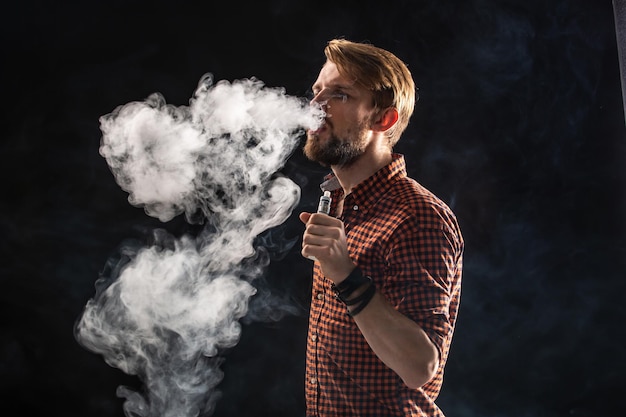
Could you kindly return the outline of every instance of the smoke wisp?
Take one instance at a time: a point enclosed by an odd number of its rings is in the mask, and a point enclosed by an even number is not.
[[[255,238],[263,232],[284,222],[300,200],[300,187],[278,172],[295,148],[305,128],[316,128],[324,116],[322,110],[297,97],[287,95],[283,88],[269,88],[257,79],[214,82],[210,73],[201,78],[188,107],[171,105],[157,92],[143,101],[129,103],[100,118],[102,135],[100,151],[120,187],[127,192],[130,204],[143,208],[148,215],[166,222],[181,214],[189,223],[203,225],[197,236],[186,235],[176,238],[164,232],[156,233],[153,246],[123,247],[119,261],[110,261],[96,284],[96,295],[88,301],[75,329],[76,339],[83,347],[101,355],[108,364],[141,379],[146,388],[138,393],[127,387],[119,387],[117,395],[125,399],[124,411],[127,416],[184,417],[211,414],[219,397],[216,387],[222,379],[220,350],[237,345],[241,332],[240,319],[246,315],[250,298],[255,295],[254,279],[260,276],[269,261],[263,247],[255,247]]]

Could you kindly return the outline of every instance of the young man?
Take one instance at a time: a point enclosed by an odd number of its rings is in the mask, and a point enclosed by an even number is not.
[[[455,215],[445,203],[407,175],[403,155],[394,153],[393,148],[408,124],[415,105],[415,85],[407,66],[391,53],[370,44],[334,39],[325,47],[326,60],[313,87],[312,105],[321,105],[327,115],[320,129],[308,132],[304,152],[307,158],[331,169],[321,189],[332,191],[331,214],[301,212],[300,219],[306,225],[302,242],[302,256],[315,257],[306,360],[306,394],[307,416],[444,416],[435,401],[440,390],[459,305],[464,243]]]

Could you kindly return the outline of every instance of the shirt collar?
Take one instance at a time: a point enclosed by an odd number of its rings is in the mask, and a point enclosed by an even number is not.
[[[364,209],[369,206],[388,190],[393,182],[400,178],[407,176],[405,159],[403,154],[393,153],[391,162],[363,181],[353,188],[350,194],[355,203]],[[321,191],[331,191],[334,196],[341,196],[343,191],[337,177],[332,172],[324,177],[324,182],[320,185]]]

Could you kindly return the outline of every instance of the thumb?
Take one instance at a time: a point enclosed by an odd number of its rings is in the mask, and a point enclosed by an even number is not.
[[[302,223],[306,224],[311,216],[311,213],[306,212],[302,212],[299,214],[299,218],[302,222]]]

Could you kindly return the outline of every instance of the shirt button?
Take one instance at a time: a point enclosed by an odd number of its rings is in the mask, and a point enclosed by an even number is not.
[[[311,338],[314,343],[317,339],[317,335],[312,335],[312,338]]]
[[[312,384],[316,384],[317,383],[317,379],[314,377],[313,376],[310,380],[311,385]]]
[[[353,208],[354,211],[357,211],[359,209],[358,205],[354,205]]]
[[[320,292],[317,295],[317,299],[320,300],[322,300],[324,298],[324,294]]]

